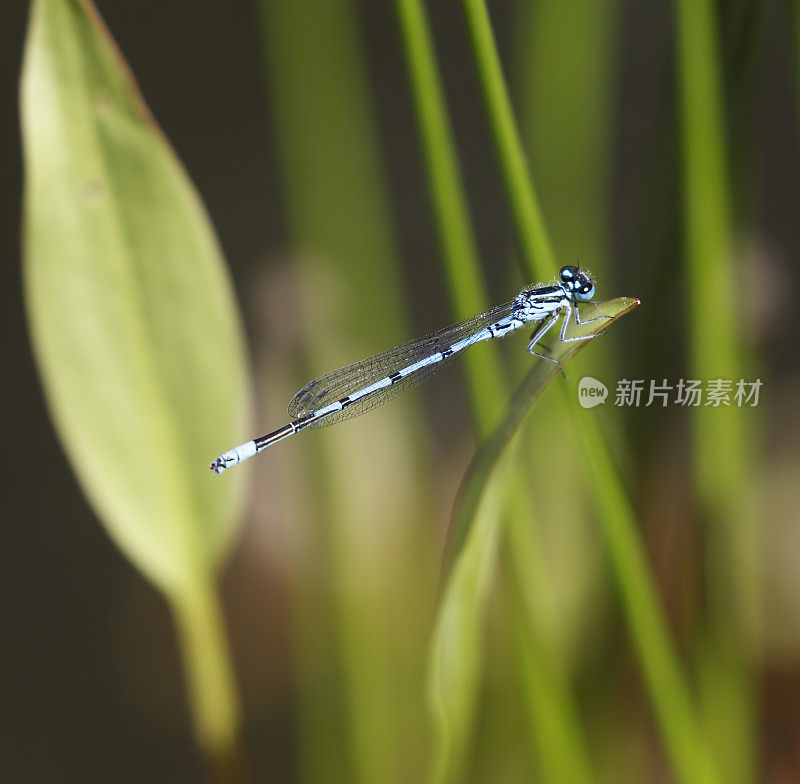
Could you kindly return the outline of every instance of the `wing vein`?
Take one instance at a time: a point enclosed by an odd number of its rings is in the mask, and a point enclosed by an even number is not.
[[[516,302],[511,301],[452,325],[314,379],[297,392],[289,404],[289,414],[294,418],[304,417],[393,375],[423,359],[447,350],[453,345],[511,314]],[[358,415],[387,402],[419,384],[452,360],[460,351],[444,356],[441,360],[428,364],[393,382],[355,400],[344,408],[320,419],[311,427],[324,427]]]

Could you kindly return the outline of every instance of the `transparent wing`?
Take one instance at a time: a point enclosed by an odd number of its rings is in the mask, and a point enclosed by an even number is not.
[[[425,380],[429,378],[444,366],[449,364],[459,354],[454,354],[434,364],[429,365],[389,386],[379,390],[355,401],[346,408],[328,415],[308,426],[318,428],[326,427],[348,419],[353,418],[384,404],[419,385]],[[342,393],[342,397],[348,393]],[[341,398],[336,396],[336,400]]]
[[[382,353],[344,367],[313,380],[298,391],[289,404],[289,414],[294,418],[303,417],[395,373],[424,358],[448,348],[455,343],[511,314],[515,303],[511,301],[469,318],[443,329],[400,345]],[[419,384],[457,356],[459,351],[434,364],[425,367],[374,393],[355,401],[349,406],[314,423],[311,427],[324,427],[354,417],[385,403]]]

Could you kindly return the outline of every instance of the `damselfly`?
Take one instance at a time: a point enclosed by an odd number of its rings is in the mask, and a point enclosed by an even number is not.
[[[269,446],[308,427],[324,427],[359,415],[391,400],[427,378],[465,349],[479,342],[503,336],[528,324],[536,324],[527,347],[530,353],[554,362],[553,358],[536,351],[536,346],[563,313],[559,339],[565,342],[585,340],[597,335],[567,337],[567,329],[571,318],[579,326],[595,319],[581,321],[576,302],[592,300],[596,289],[589,275],[570,264],[561,269],[558,282],[525,289],[513,300],[451,326],[317,378],[306,385],[291,400],[288,411],[294,420],[280,429],[236,447],[216,458],[210,465],[211,470],[218,474],[264,450]]]

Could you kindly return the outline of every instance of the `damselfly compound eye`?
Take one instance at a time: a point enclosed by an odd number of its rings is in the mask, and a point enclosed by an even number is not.
[[[561,268],[560,273],[561,280],[565,283],[569,283],[573,281],[577,278],[579,274],[579,270],[576,266],[572,265],[567,265]]]

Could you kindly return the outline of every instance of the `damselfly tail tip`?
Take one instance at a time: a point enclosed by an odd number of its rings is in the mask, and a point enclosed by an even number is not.
[[[227,466],[226,462],[222,456],[219,456],[209,464],[209,469],[215,474],[220,474],[225,471]]]

